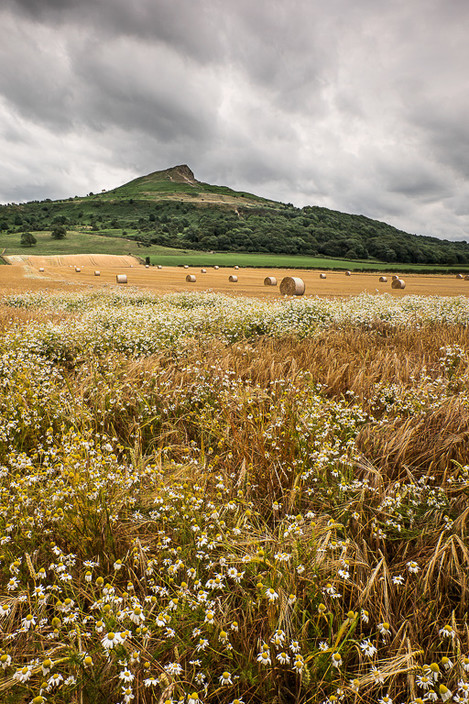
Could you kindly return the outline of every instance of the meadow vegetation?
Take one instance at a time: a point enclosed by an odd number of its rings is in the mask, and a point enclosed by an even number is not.
[[[339,300],[314,299],[265,301],[189,292],[158,297],[134,289],[102,292],[4,295],[0,308],[0,701],[11,704],[75,703],[176,704],[405,703],[469,701],[468,569],[469,469],[469,302],[467,298],[363,296]]]

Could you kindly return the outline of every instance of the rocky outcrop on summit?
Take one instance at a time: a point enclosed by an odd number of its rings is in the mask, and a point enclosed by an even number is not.
[[[194,185],[197,183],[194,174],[190,168],[186,164],[182,164],[171,168],[166,171],[170,180],[177,182],[185,182]]]

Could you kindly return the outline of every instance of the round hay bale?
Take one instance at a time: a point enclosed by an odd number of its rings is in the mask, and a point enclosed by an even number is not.
[[[405,281],[401,279],[397,278],[398,279],[394,279],[391,283],[392,288],[395,289],[405,289],[406,285]]]
[[[399,276],[397,275],[393,275],[392,278],[393,282],[394,281],[399,279]]]
[[[100,272],[99,270],[95,270],[94,272],[94,276],[100,276]]]
[[[39,272],[44,272],[44,267],[40,267],[39,270]]]
[[[460,273],[456,275],[457,280],[458,279],[462,279],[464,278],[462,274],[461,275]]]
[[[220,269],[219,268],[218,264],[217,266],[216,264],[213,268],[216,270]]]
[[[387,282],[387,277],[385,276],[380,276],[379,279],[380,282]]]
[[[229,278],[229,282],[238,282],[238,278],[237,275],[230,275]]]
[[[464,280],[469,280],[469,275],[465,275],[464,278]]]
[[[145,268],[149,269],[147,268],[150,268],[150,266],[151,265],[147,264],[146,263]]]
[[[188,274],[186,277],[186,282],[195,282],[196,280],[196,276],[192,274]]]
[[[275,277],[271,276],[267,276],[264,280],[264,286],[276,286],[277,284],[277,280]]]
[[[305,286],[304,282],[301,278],[297,277],[284,277],[280,284],[280,293],[284,295],[303,295],[305,291]]]
[[[347,270],[345,273],[346,276],[351,276],[351,271]]]
[[[163,268],[162,265],[157,265],[157,269],[161,270]]]
[[[320,273],[319,276],[322,279],[326,279],[326,274],[324,273]]]
[[[237,265],[235,265],[234,268],[235,270],[239,270],[239,266]]]
[[[78,273],[82,272],[81,271],[81,268],[76,266],[75,268],[75,272]]]
[[[184,268],[187,269],[189,268],[189,265],[185,264],[187,265],[184,265]]]
[[[116,277],[116,283],[119,284],[127,284],[127,275],[123,274],[117,274]]]
[[[207,273],[207,270],[204,268],[203,268],[199,271],[202,273]]]

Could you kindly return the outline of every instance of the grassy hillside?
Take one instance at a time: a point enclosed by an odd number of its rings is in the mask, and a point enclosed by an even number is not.
[[[389,225],[360,215],[352,215],[314,206],[300,208],[260,198],[254,195],[200,182],[187,166],[183,165],[143,176],[110,191],[58,201],[44,201],[0,206],[0,234],[49,231],[59,224],[76,232],[108,235],[137,240],[146,248],[155,245],[187,250],[295,255],[356,261],[382,261],[388,264],[409,264],[458,267],[469,266],[469,244],[407,234]]]
[[[37,245],[30,247],[20,246],[20,236],[16,233],[0,233],[0,252],[3,248],[6,256],[15,254],[32,255],[85,254],[97,254],[95,253],[122,255],[131,254],[139,257],[175,254],[174,249],[158,245],[153,245],[148,248],[141,248],[136,240],[124,238],[120,235],[98,235],[94,233],[73,230],[68,232],[64,240],[56,240],[52,239],[49,231],[42,231],[33,233],[37,240]],[[178,249],[179,256],[183,256],[184,252]],[[191,255],[193,250],[186,250]]]
[[[210,185],[196,180],[192,171],[185,165],[173,167],[173,168],[155,172],[136,179],[120,187],[98,194],[99,199],[104,201],[116,198],[148,198],[155,200],[170,198],[181,200],[189,199],[193,202],[206,203],[212,203],[216,202],[233,207],[237,205],[248,207],[252,205],[264,205],[278,208],[280,204],[245,192],[239,192],[225,186]]]

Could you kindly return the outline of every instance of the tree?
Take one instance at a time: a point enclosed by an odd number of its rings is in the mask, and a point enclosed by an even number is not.
[[[67,232],[66,228],[62,225],[58,225],[52,230],[51,235],[52,238],[58,240],[64,239],[67,233]]]
[[[20,243],[23,246],[28,246],[30,247],[36,244],[37,242],[36,238],[31,234],[33,233],[25,232],[21,234],[21,238]]]

